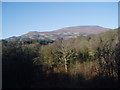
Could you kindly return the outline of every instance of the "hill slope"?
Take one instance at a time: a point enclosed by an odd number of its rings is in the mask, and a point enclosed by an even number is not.
[[[98,26],[94,25],[90,26],[79,26],[67,27],[60,29],[52,31],[46,32],[39,32],[35,31],[33,32],[29,32],[26,34],[22,35],[18,37],[14,37],[8,38],[8,40],[12,40],[17,39],[22,40],[37,39],[35,38],[40,39],[49,39],[54,40],[58,38],[69,39],[70,38],[74,38],[81,35],[86,35],[97,34],[108,31],[108,30],[112,30],[111,29]]]

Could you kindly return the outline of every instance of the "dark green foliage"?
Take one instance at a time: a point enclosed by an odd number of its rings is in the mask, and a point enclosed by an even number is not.
[[[2,60],[3,59],[2,63],[3,69],[2,68],[3,74],[2,72],[3,76],[3,88],[8,88],[12,87],[21,88],[29,87],[32,83],[32,82],[34,75],[34,68],[32,60],[35,56],[36,58],[37,52],[36,53],[34,48],[32,48],[32,49],[28,47],[19,45],[15,45],[8,43],[8,45],[4,45],[7,43],[4,43],[3,46],[3,50],[2,52],[3,56]]]
[[[40,40],[40,44],[43,45],[47,45],[49,43],[53,43],[55,41],[51,40]]]

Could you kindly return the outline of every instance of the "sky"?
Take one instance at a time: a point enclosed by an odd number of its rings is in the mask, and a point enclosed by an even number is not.
[[[113,29],[118,27],[118,3],[116,2],[2,2],[2,38],[7,38],[13,36],[18,36],[24,34],[25,34],[31,31],[40,31],[38,32],[50,31],[62,28],[71,26],[90,25],[97,25],[108,28],[112,28]]]
[[[2,37],[2,2],[0,0],[0,40]]]

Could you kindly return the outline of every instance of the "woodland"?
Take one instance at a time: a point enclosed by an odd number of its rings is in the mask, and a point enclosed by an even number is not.
[[[20,40],[9,41],[3,40],[1,41],[2,45],[2,81],[3,89],[10,88],[114,88],[118,87],[118,74],[119,68],[118,63],[119,65],[120,52],[119,31],[118,29],[114,29],[116,30],[112,30],[95,35],[79,36],[77,38],[65,39],[59,38],[55,40],[37,40],[39,39],[24,40],[20,41]]]

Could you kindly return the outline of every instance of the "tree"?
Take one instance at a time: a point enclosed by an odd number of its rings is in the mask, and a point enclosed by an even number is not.
[[[61,54],[61,57],[60,55],[59,60],[63,62],[65,70],[65,72],[68,72],[68,67],[70,67],[71,62],[74,63],[77,58],[77,53],[75,49],[71,48],[70,44],[71,46],[71,44],[67,42],[62,40],[61,42],[60,40],[60,48],[59,46],[58,50]]]

